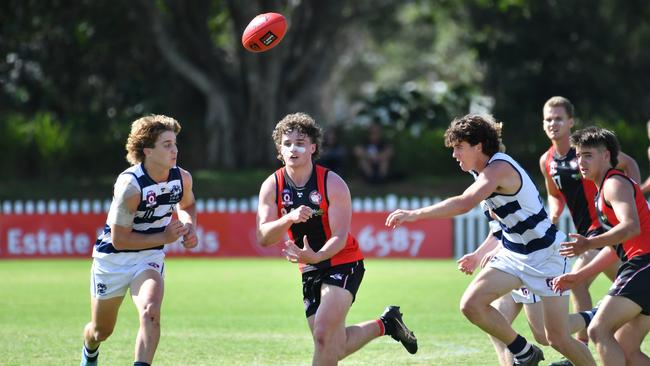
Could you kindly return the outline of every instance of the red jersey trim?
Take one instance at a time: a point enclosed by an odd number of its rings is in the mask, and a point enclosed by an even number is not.
[[[635,205],[638,215],[641,232],[638,236],[629,239],[622,243],[627,261],[637,256],[650,253],[650,210],[638,184],[628,177],[621,171],[614,169],[610,169],[603,180],[601,187],[601,193],[608,179],[615,175],[621,176],[633,185],[634,193]],[[612,227],[618,225],[619,221],[611,205],[607,204],[603,194],[599,194],[599,200],[604,214]]]

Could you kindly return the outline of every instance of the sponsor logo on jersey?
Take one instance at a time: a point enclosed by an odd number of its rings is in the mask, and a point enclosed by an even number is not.
[[[157,204],[157,197],[155,192],[153,191],[148,191],[146,194],[146,203],[147,201],[146,207],[150,208],[156,206]]]
[[[291,190],[285,188],[282,193],[282,202],[283,206],[289,206],[293,205]]]
[[[170,193],[170,202],[176,202],[180,200],[181,192],[181,187],[178,185],[176,184],[172,186]]]
[[[316,205],[320,205],[322,198],[321,194],[316,190],[310,192],[309,197],[310,202],[311,202]]]

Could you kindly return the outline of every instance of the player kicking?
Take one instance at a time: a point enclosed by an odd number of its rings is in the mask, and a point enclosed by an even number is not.
[[[543,358],[542,351],[515,332],[503,315],[490,305],[493,301],[515,289],[525,286],[533,293],[542,297],[545,330],[549,344],[577,365],[596,365],[586,346],[570,336],[568,320],[568,296],[554,292],[549,280],[566,272],[568,265],[567,260],[559,254],[560,243],[565,239],[565,235],[557,230],[548,217],[539,194],[533,182],[524,169],[512,157],[500,152],[500,127],[491,116],[468,115],[452,122],[445,134],[445,144],[453,149],[453,157],[459,162],[461,169],[472,173],[476,180],[463,194],[417,210],[396,210],[387,217],[386,225],[393,228],[404,222],[428,218],[449,218],[467,212],[482,202],[493,212],[502,230],[502,248],[490,261],[486,268],[474,279],[465,292],[461,301],[461,310],[470,321],[505,344],[514,356],[516,365],[537,365]]]
[[[289,261],[297,263],[302,274],[303,296],[306,317],[314,340],[313,366],[336,365],[339,361],[362,347],[371,340],[383,335],[389,335],[404,346],[408,352],[414,354],[417,350],[417,339],[403,322],[399,307],[389,306],[380,318],[351,326],[345,327],[345,319],[358,291],[365,271],[363,257],[355,238],[349,233],[352,213],[350,193],[346,184],[336,173],[314,164],[320,149],[321,129],[311,117],[303,113],[288,114],[276,126],[273,132],[273,139],[278,150],[278,158],[286,165],[264,180],[260,190],[257,223],[257,237],[261,245],[268,246],[281,242],[289,233],[289,240],[285,242],[284,254]]]
[[[177,154],[176,136],[182,127],[176,120],[165,116],[153,115],[138,119],[133,123],[126,145],[128,161],[132,166],[119,175],[114,187],[114,194],[103,233],[98,237],[93,250],[93,263],[91,271],[91,320],[85,327],[81,366],[98,365],[99,345],[111,335],[116,323],[119,308],[128,289],[139,314],[140,324],[135,345],[135,366],[146,366],[151,364],[160,338],[160,311],[163,298],[164,280],[164,245],[183,237],[183,245],[187,248],[196,247],[197,241],[194,226],[196,222],[195,200],[192,189],[192,178],[190,173],[176,166]],[[172,215],[176,206],[179,220],[173,219]]]
[[[598,270],[615,261],[617,253],[622,262],[613,285],[603,300],[588,330],[589,336],[595,344],[603,365],[650,365],[650,358],[641,351],[640,346],[649,329],[650,317],[650,211],[638,184],[613,167],[618,165],[619,144],[615,136],[611,131],[595,127],[589,127],[574,133],[569,140],[576,150],[580,170],[584,178],[594,182],[598,189],[596,200],[597,214],[607,232],[591,237],[575,234],[569,234],[576,241],[563,243],[561,253],[571,257],[577,256],[591,249],[604,248],[593,263],[575,272],[561,276],[553,281],[556,290],[562,290],[589,279]]]

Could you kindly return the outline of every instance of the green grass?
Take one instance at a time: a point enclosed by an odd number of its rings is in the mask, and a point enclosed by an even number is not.
[[[166,261],[166,285],[162,322],[162,336],[155,359],[155,365],[311,365],[312,343],[303,311],[300,277],[296,267],[280,259],[235,259],[231,260],[171,259]],[[418,336],[420,349],[414,357],[387,336],[373,341],[363,349],[344,360],[340,365],[496,365],[497,361],[487,338],[481,331],[464,319],[457,307],[460,297],[471,278],[458,273],[453,261],[397,260],[366,260],[366,277],[348,317],[349,324],[378,317],[387,304],[400,304],[405,314],[405,320]],[[79,362],[82,328],[89,319],[89,274],[90,264],[89,260],[72,260],[0,261],[0,365],[73,365]],[[134,339],[138,327],[136,313],[130,298],[125,298],[114,334],[101,346],[101,365],[126,365],[132,363]],[[591,291],[597,298],[605,293],[608,285],[605,279],[599,278]],[[515,322],[515,328],[530,338],[530,333],[522,317]],[[545,348],[546,360],[557,361],[560,354],[549,348]]]

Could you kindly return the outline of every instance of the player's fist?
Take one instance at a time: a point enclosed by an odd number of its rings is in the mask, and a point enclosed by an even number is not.
[[[198,238],[193,224],[191,223],[187,223],[183,225],[187,230],[187,234],[183,235],[182,244],[185,248],[190,249],[196,247],[198,244]]]
[[[167,243],[172,243],[176,241],[180,237],[187,234],[188,229],[178,220],[172,219],[169,224],[165,227],[164,234]]]
[[[288,215],[289,220],[293,223],[300,223],[305,222],[311,218],[314,212],[311,208],[304,205],[302,205],[297,208],[291,211]]]

